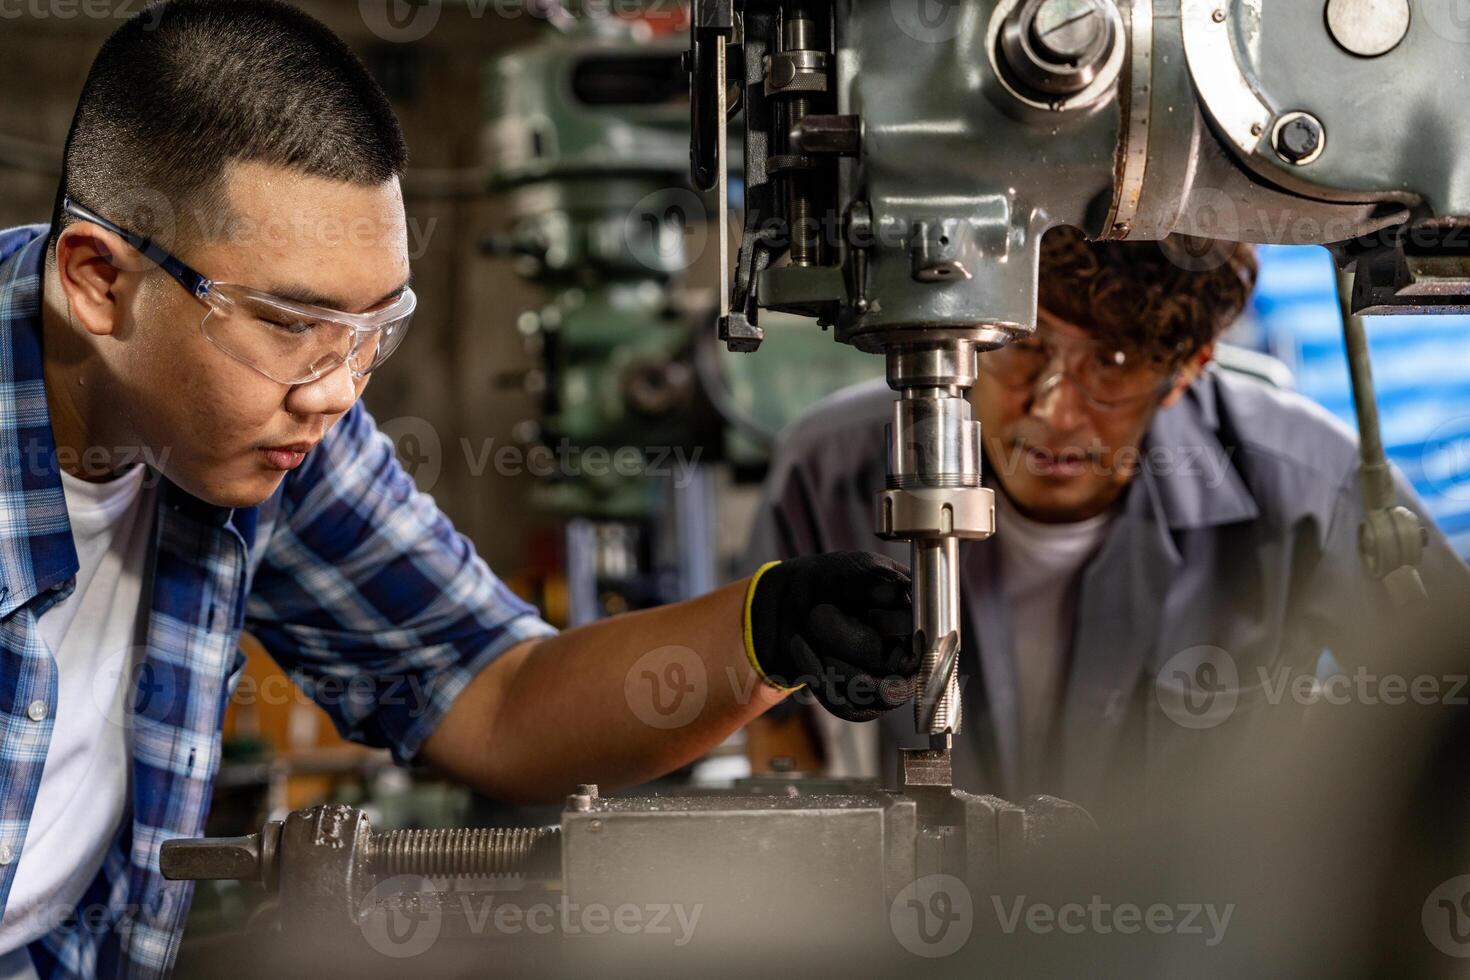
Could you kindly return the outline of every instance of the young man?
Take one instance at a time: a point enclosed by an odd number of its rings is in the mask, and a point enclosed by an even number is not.
[[[502,799],[556,799],[579,781],[632,784],[686,764],[786,695],[765,677],[812,681],[818,698],[849,718],[875,716],[912,696],[907,572],[867,554],[800,559],[688,603],[633,614],[558,635],[504,587],[403,471],[358,400],[371,372],[398,346],[414,308],[399,180],[407,152],[388,102],[345,45],[317,22],[274,0],[182,0],[150,9],[119,29],[99,53],[77,107],[52,224],[0,231],[0,909],[0,976],[157,975],[170,969],[192,891],[161,878],[157,857],[163,840],[201,835],[220,754],[220,718],[243,664],[237,637],[249,628],[352,738],[431,766]],[[676,679],[677,689],[647,692],[648,679]],[[649,715],[674,700],[678,719]]]
[[[1305,399],[1211,365],[1217,336],[1240,315],[1254,285],[1256,263],[1250,246],[1239,246],[1213,271],[1185,271],[1156,244],[1090,243],[1074,229],[1057,229],[1043,239],[1039,323],[1035,337],[981,356],[972,399],[982,430],[987,483],[996,493],[997,533],[991,540],[961,544],[964,626],[961,671],[964,731],[956,743],[956,784],[1012,798],[1044,791],[1103,811],[1136,782],[1116,777],[1160,774],[1161,759],[1201,759],[1193,750],[1271,702],[1295,704],[1326,649],[1348,670],[1362,665],[1411,679],[1426,643],[1447,641],[1444,629],[1470,602],[1470,577],[1400,476],[1399,500],[1419,514],[1429,532],[1420,571],[1431,601],[1400,614],[1357,554],[1361,507],[1355,434]],[[873,533],[873,503],[885,480],[885,436],[893,394],[876,382],[836,394],[788,432],[769,480],[751,551],[752,560],[837,549],[879,549],[903,561],[907,546],[880,542]],[[847,774],[892,773],[896,748],[913,737],[910,720],[894,716],[864,733],[818,718],[832,765]]]

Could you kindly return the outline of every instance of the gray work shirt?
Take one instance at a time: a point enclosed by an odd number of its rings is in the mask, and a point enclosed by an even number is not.
[[[1045,772],[1021,772],[1020,693],[995,539],[961,543],[964,642],[960,666],[965,722],[954,753],[956,786],[1012,797],[1042,791],[1094,806],[1106,806],[1109,777],[1120,767],[1188,757],[1193,735],[1239,722],[1267,704],[1302,703],[1282,682],[1287,677],[1309,681],[1324,651],[1345,666],[1412,674],[1404,625],[1381,582],[1365,572],[1356,548],[1361,510],[1355,433],[1302,396],[1210,367],[1175,405],[1157,412],[1142,444],[1144,464],[1118,503],[1116,517],[1099,551],[1080,572],[1072,648]],[[784,435],[753,532],[749,561],[841,550],[875,550],[908,564],[907,543],[880,541],[873,532],[875,499],[885,480],[885,424],[894,395],[879,381],[848,388],[816,406]],[[1462,624],[1470,607],[1470,571],[1452,551],[1400,474],[1395,473],[1401,499],[1431,528],[1420,570],[1437,617],[1449,610]],[[895,773],[898,745],[917,745],[911,711],[899,709],[880,719],[882,777]]]

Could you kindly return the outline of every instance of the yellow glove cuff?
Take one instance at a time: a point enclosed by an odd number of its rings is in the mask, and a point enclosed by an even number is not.
[[[745,597],[743,613],[743,641],[748,661],[757,675],[765,684],[782,692],[789,693],[799,690],[804,686],[788,687],[778,684],[766,675],[755,654],[752,621],[752,608],[757,585],[765,572],[779,564],[779,561],[771,561],[761,566],[750,579]]]

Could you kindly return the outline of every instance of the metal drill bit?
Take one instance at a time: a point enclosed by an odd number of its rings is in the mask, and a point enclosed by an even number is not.
[[[920,694],[922,717],[921,732],[933,733],[935,717],[957,665],[959,648],[959,633],[951,631],[939,640],[931,654],[935,669],[930,673]],[[916,651],[922,656],[929,651],[917,649],[918,645],[925,642],[921,631],[915,634]]]

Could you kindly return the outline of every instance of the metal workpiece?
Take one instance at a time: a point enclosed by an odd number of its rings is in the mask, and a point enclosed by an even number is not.
[[[944,788],[947,792],[953,781],[952,760],[947,736],[939,736],[940,745],[927,748],[907,748],[901,750],[899,780],[901,791],[908,793],[927,788]]]
[[[891,943],[890,910],[897,896],[925,875],[946,874],[963,882],[977,897],[1016,883],[1030,862],[1050,848],[1088,847],[1097,827],[1084,809],[1052,797],[1033,797],[1018,803],[951,789],[946,752],[918,753],[905,785],[896,793],[853,788],[844,791],[823,780],[810,792],[798,778],[781,797],[720,792],[672,797],[603,798],[584,811],[564,813],[562,882],[567,898],[578,905],[657,901],[704,908],[698,943],[743,955],[755,936],[763,950],[811,950],[814,942],[825,949],[863,948],[880,954]]]
[[[655,901],[685,907],[703,906],[700,942],[737,949],[755,937],[784,946],[798,935],[829,935],[836,929],[859,936],[883,929],[888,901],[914,877],[917,818],[915,801],[884,792],[811,794],[775,796],[715,794],[654,798],[604,798],[587,809],[564,813],[562,881],[568,901],[579,906]]]

